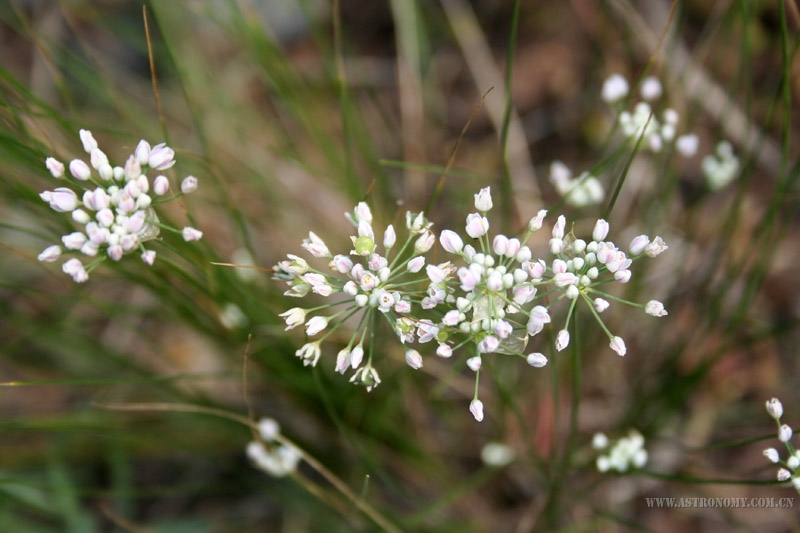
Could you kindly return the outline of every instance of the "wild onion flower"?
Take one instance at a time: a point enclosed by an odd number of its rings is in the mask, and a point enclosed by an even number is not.
[[[678,125],[680,121],[680,115],[675,109],[659,104],[664,92],[660,80],[653,75],[642,80],[640,87],[641,101],[635,104],[632,111],[622,109],[616,104],[628,94],[628,84],[620,74],[612,74],[603,84],[602,99],[615,107],[615,111],[618,112],[617,121],[623,136],[634,141],[642,137],[642,145],[654,153],[659,153],[668,145],[674,143],[676,150],[684,157],[691,157],[697,152],[698,138],[693,132],[678,136]]]
[[[782,482],[790,482],[794,489],[800,492],[800,450],[796,450],[791,442],[793,431],[789,425],[780,423],[784,411],[781,401],[776,398],[766,401],[766,409],[770,417],[774,419],[778,428],[778,440],[783,443],[787,450],[789,455],[785,461],[780,459],[780,454],[777,449],[770,447],[763,451],[764,456],[772,463],[783,465],[777,472],[777,479]]]
[[[715,190],[722,189],[735,179],[739,171],[739,159],[734,155],[732,145],[727,141],[721,141],[717,146],[714,154],[710,154],[704,157],[702,164],[703,173],[706,179],[706,182],[710,189]]]
[[[430,231],[431,223],[421,214],[408,213],[406,218],[407,240],[396,248],[397,236],[392,224],[383,231],[381,244],[377,244],[371,209],[362,201],[346,217],[354,225],[355,235],[351,236],[352,248],[345,254],[333,254],[323,240],[311,231],[301,246],[314,257],[329,261],[325,270],[317,269],[301,257],[290,254],[273,268],[273,279],[284,281],[289,287],[285,295],[299,298],[311,294],[336,301],[307,309],[295,307],[282,314],[288,329],[303,325],[309,338],[324,332],[323,337],[300,348],[296,353],[306,365],[315,366],[321,355],[320,343],[349,320],[357,320],[358,327],[347,346],[337,354],[335,370],[343,374],[350,368],[354,371],[350,381],[363,385],[370,390],[381,382],[374,365],[372,345],[377,323],[382,320],[396,333],[401,344],[414,342],[417,321],[407,318],[426,296],[413,288],[425,279],[421,271],[425,263],[424,253],[428,252],[436,239]],[[405,346],[406,363],[415,370],[423,366],[423,360],[420,352]],[[362,365],[366,353],[366,363]]]
[[[466,363],[476,374],[476,401],[482,357],[495,353],[514,355],[525,359],[531,366],[541,367],[547,364],[547,358],[541,353],[523,354],[528,340],[543,330],[551,321],[549,308],[535,301],[547,295],[551,306],[560,301],[569,302],[569,308],[564,327],[556,335],[556,351],[563,351],[570,343],[568,327],[577,302],[584,301],[608,336],[610,349],[623,356],[627,350],[623,339],[611,333],[600,318],[598,310],[607,308],[609,299],[644,308],[649,315],[662,316],[667,314],[662,303],[653,300],[644,305],[634,304],[609,295],[604,289],[609,280],[626,284],[632,276],[630,268],[634,261],[645,255],[655,256],[667,249],[661,238],[637,237],[630,257],[607,239],[609,224],[604,220],[597,220],[590,242],[575,238],[572,233],[566,234],[566,219],[561,215],[554,226],[549,244],[551,259],[535,258],[526,243],[533,233],[541,228],[547,211],[542,210],[530,220],[527,230],[521,239],[500,234],[490,237],[486,212],[468,214],[465,227],[466,239],[451,229],[442,230],[439,240],[444,251],[459,257],[457,261],[445,263],[447,268],[429,264],[427,271],[430,283],[428,293],[439,297],[428,300],[429,307],[438,309],[442,318],[436,325],[436,341],[442,346],[453,343],[458,347],[472,345],[475,353]],[[488,187],[480,192],[481,199],[490,197]],[[482,416],[482,410],[473,409],[474,417]]]
[[[660,237],[639,236],[632,242],[627,253],[608,240],[609,224],[604,220],[597,220],[590,241],[579,239],[566,230],[566,218],[558,217],[543,256],[536,257],[526,241],[544,226],[545,209],[531,218],[521,237],[490,234],[489,214],[494,204],[489,186],[474,195],[475,212],[467,214],[462,233],[448,228],[438,234],[437,263],[426,260],[437,241],[424,214],[406,214],[407,239],[400,247],[392,224],[383,233],[382,244],[378,244],[370,207],[362,201],[347,215],[355,230],[348,254],[334,254],[320,237],[312,232],[301,246],[314,257],[327,262],[327,268],[317,268],[301,256],[290,254],[274,267],[274,278],[287,283],[286,296],[301,298],[313,294],[330,302],[315,306],[295,306],[280,314],[288,330],[303,326],[308,337],[322,336],[302,346],[295,354],[307,365],[316,365],[322,354],[321,343],[347,322],[355,324],[355,332],[336,356],[335,370],[343,374],[352,369],[351,381],[371,389],[381,382],[374,364],[374,340],[379,322],[385,322],[394,332],[404,352],[406,365],[416,370],[424,365],[424,345],[432,343],[436,355],[446,359],[463,348],[466,367],[475,373],[475,393],[470,404],[470,411],[479,422],[484,417],[483,404],[478,398],[478,382],[484,358],[508,355],[523,359],[534,368],[546,367],[549,358],[537,351],[526,352],[528,341],[552,322],[550,309],[561,302],[568,303],[567,315],[556,336],[555,349],[562,352],[570,343],[569,327],[577,302],[584,302],[608,336],[610,349],[622,356],[628,351],[623,338],[610,332],[599,315],[615,301],[642,308],[651,316],[662,317],[668,314],[662,303],[654,300],[638,305],[606,293],[608,282],[628,283],[633,262],[643,257],[655,257],[668,248]]]
[[[247,455],[257,468],[274,477],[282,477],[294,472],[302,456],[299,450],[289,444],[276,442],[281,431],[278,423],[272,419],[266,418],[260,420],[258,424],[259,434],[259,439],[249,443],[246,449]]]
[[[630,431],[627,437],[623,437],[610,446],[608,438],[603,433],[598,433],[594,435],[592,443],[593,449],[602,450],[608,449],[607,454],[598,456],[596,461],[596,465],[599,471],[604,473],[611,470],[615,470],[621,473],[625,472],[632,468],[642,468],[647,463],[648,457],[648,453],[644,447],[645,442],[644,437],[635,429]]]
[[[123,166],[112,166],[104,152],[100,150],[90,130],[80,130],[80,139],[89,158],[89,164],[80,159],[73,159],[66,168],[63,163],[52,157],[46,158],[45,165],[55,179],[62,181],[64,186],[43,192],[39,195],[55,211],[69,214],[81,230],[62,236],[62,244],[49,246],[38,257],[39,261],[52,262],[58,260],[63,253],[79,253],[92,259],[86,266],[77,258],[68,259],[61,269],[79,283],[86,281],[90,272],[106,259],[118,261],[125,255],[140,251],[142,261],[150,266],[155,262],[156,252],[145,248],[144,243],[157,239],[161,229],[181,233],[186,241],[199,240],[203,233],[191,226],[178,230],[160,223],[154,207],[197,189],[197,179],[192,176],[185,177],[181,185],[181,192],[167,197],[170,187],[168,178],[162,174],[157,175],[151,183],[147,171],[161,172],[175,165],[174,151],[162,143],[153,147],[142,139]]]
[[[561,161],[555,161],[551,163],[549,180],[554,186],[556,190],[565,200],[570,205],[576,207],[582,207],[592,205],[597,205],[603,201],[605,193],[604,189],[599,179],[588,172],[584,172],[578,177],[573,179],[571,170]]]

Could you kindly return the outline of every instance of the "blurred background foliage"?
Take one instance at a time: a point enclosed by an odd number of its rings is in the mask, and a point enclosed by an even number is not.
[[[0,427],[0,528],[4,531],[372,531],[376,525],[304,463],[294,479],[272,479],[251,467],[243,454],[251,430],[224,418],[183,412],[129,412],[103,406],[155,401],[188,404],[278,419],[284,431],[402,531],[654,530],[797,530],[798,514],[792,509],[652,509],[643,497],[793,497],[793,490],[749,482],[774,480],[774,469],[760,454],[775,430],[762,405],[773,395],[783,399],[788,423],[799,419],[797,386],[800,301],[797,162],[798,18],[794,0],[583,1],[351,0],[246,1],[13,0],[0,4]],[[559,158],[577,172],[595,168],[609,192],[621,175],[625,181],[610,217],[613,239],[621,245],[639,233],[660,234],[671,247],[668,253],[637,271],[625,297],[663,300],[671,314],[657,321],[634,309],[619,308],[607,321],[629,344],[625,359],[612,354],[591,316],[579,316],[581,357],[562,352],[543,372],[498,359],[480,384],[488,418],[479,424],[467,412],[473,376],[428,356],[421,372],[407,369],[398,345],[380,346],[382,385],[368,394],[333,373],[333,358],[346,337],[327,344],[318,368],[305,368],[293,353],[304,342],[302,332],[285,333],[276,314],[294,305],[264,272],[215,266],[212,262],[252,263],[269,269],[313,230],[333,248],[347,249],[349,231],[343,213],[366,197],[382,226],[427,207],[459,136],[486,92],[492,88],[462,138],[451,173],[430,212],[436,230],[460,226],[478,188],[492,185],[501,226],[514,233],[541,207],[568,214],[578,234],[590,232],[603,207],[565,207],[547,179],[549,164]],[[171,178],[195,174],[201,190],[164,215],[174,221],[190,220],[206,234],[199,244],[166,239],[153,269],[133,259],[102,265],[85,285],[75,286],[57,265],[37,262],[36,255],[70,227],[37,196],[54,185],[42,162],[51,155],[67,161],[82,154],[76,131],[90,128],[112,160],[121,163],[141,139],[168,143],[179,154]],[[700,136],[700,155],[687,160],[638,154],[626,171],[631,146],[615,153],[609,139],[613,116],[598,96],[604,79],[615,71],[632,80],[657,74],[684,127]],[[637,476],[599,475],[589,443],[595,430],[622,437],[633,426],[645,435],[652,460]],[[714,193],[704,186],[700,162],[721,138],[731,140],[743,166],[737,182]],[[515,462],[500,470],[480,463],[480,450],[489,441],[505,443],[518,454]],[[155,93],[142,8],[146,14],[157,86]]]

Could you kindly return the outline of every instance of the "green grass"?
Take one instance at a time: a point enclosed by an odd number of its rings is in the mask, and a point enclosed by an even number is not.
[[[794,2],[733,1],[728,8],[692,0],[678,2],[661,46],[655,51],[670,10],[637,11],[626,2],[582,3],[514,2],[300,2],[240,2],[146,2],[160,109],[154,96],[141,6],[67,2],[32,10],[15,2],[0,8],[5,38],[0,50],[0,285],[0,529],[4,531],[561,531],[678,529],[763,530],[796,523],[796,511],[704,508],[685,513],[647,508],[645,497],[796,497],[794,489],[774,486],[776,469],[760,453],[767,446],[779,447],[763,401],[777,395],[785,405],[784,423],[798,425],[798,252],[798,137],[792,71],[799,43]],[[462,228],[475,191],[490,184],[496,196],[492,224],[516,235],[539,208],[551,212],[531,247],[544,253],[555,216],[565,213],[577,236],[589,235],[595,220],[604,215],[619,246],[641,233],[663,235],[670,250],[655,260],[635,263],[632,282],[613,295],[638,302],[662,300],[670,314],[658,320],[618,304],[601,316],[610,330],[626,339],[628,354],[618,358],[592,315],[580,306],[574,312],[569,350],[554,352],[555,335],[564,324],[566,305],[553,307],[553,323],[527,347],[547,354],[550,368],[535,370],[512,356],[484,360],[479,387],[487,418],[478,424],[466,409],[474,391],[474,373],[463,367],[468,349],[444,360],[424,351],[425,367],[411,371],[389,328],[378,329],[375,358],[383,383],[369,393],[332,371],[337,354],[351,335],[338,330],[325,341],[319,365],[305,368],[294,353],[306,341],[301,327],[288,332],[278,314],[297,304],[268,273],[218,266],[245,249],[263,269],[301,250],[300,241],[314,230],[336,251],[348,250],[351,230],[342,214],[366,198],[379,226],[403,227],[405,211],[426,211],[435,231]],[[53,212],[38,193],[56,187],[43,162],[50,155],[66,162],[82,154],[78,129],[91,129],[110,158],[120,164],[142,138],[174,147],[178,164],[167,172],[174,184],[190,173],[201,181],[198,192],[161,207],[161,222],[203,229],[204,240],[192,244],[164,231],[152,269],[133,256],[101,264],[83,285],[73,284],[56,263],[39,263],[36,254],[73,229],[68,216]],[[689,159],[622,141],[600,96],[601,83],[612,72],[622,72],[635,89],[645,75],[659,74],[668,100],[681,114],[679,131],[699,134],[700,153]],[[252,467],[244,453],[256,419],[269,416],[306,455],[295,475],[278,480]],[[597,430],[619,439],[634,427],[644,435],[651,458],[644,470],[630,475],[598,474],[590,439]],[[558,158],[577,174],[591,168],[606,188],[603,205],[571,208],[547,180],[549,164]],[[738,179],[718,192],[705,187],[699,162],[722,138],[731,140],[741,163]],[[496,469],[481,463],[480,450],[490,441],[505,443],[517,453],[511,466]],[[529,169],[509,150],[520,130],[528,136]],[[230,303],[241,309],[247,323],[227,328],[219,314]],[[494,63],[488,71],[470,46],[484,47]],[[479,85],[495,71],[504,87]],[[678,65],[683,49],[694,62]]]

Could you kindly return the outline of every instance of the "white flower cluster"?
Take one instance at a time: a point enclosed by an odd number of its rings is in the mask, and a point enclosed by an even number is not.
[[[401,341],[412,340],[416,322],[406,317],[412,311],[412,299],[418,300],[419,294],[409,290],[409,286],[424,279],[420,271],[425,265],[424,253],[428,252],[435,242],[435,237],[429,229],[431,225],[422,214],[407,213],[406,222],[408,238],[398,251],[394,248],[397,240],[394,228],[391,224],[384,230],[382,242],[383,256],[378,252],[371,210],[365,202],[360,202],[347,217],[356,229],[356,235],[350,236],[353,247],[347,255],[341,254],[333,255],[323,241],[312,231],[302,245],[312,256],[329,260],[328,271],[321,271],[312,267],[303,258],[289,254],[288,259],[275,265],[273,279],[284,280],[289,286],[286,295],[300,298],[312,292],[324,297],[340,294],[344,299],[336,303],[309,309],[293,308],[280,315],[286,320],[287,330],[304,324],[307,335],[312,336],[327,331],[319,341],[307,343],[295,353],[308,365],[316,365],[321,353],[320,343],[352,316],[357,318],[359,326],[347,346],[338,353],[335,370],[343,374],[350,368],[355,371],[350,381],[364,385],[369,391],[380,383],[380,377],[372,362],[372,351],[369,351],[366,363],[361,365],[365,354],[364,343],[371,342],[376,320],[382,316],[397,331]],[[405,354],[408,365],[415,369],[422,367],[422,358],[418,351],[406,347]],[[343,305],[341,310],[329,316],[318,315],[309,318],[309,313]],[[435,295],[423,298],[421,305],[425,308]],[[397,253],[390,257],[393,248]]]
[[[581,207],[600,204],[604,200],[605,191],[599,179],[588,172],[584,172],[576,178],[572,178],[572,172],[562,161],[555,161],[551,163],[549,179],[560,196],[564,197],[568,204],[575,207]]]
[[[163,171],[175,165],[174,151],[162,143],[152,147],[142,139],[123,167],[111,165],[105,153],[100,148],[89,130],[80,130],[80,138],[90,161],[90,165],[80,159],[74,159],[68,164],[69,176],[64,164],[49,156],[45,163],[52,176],[70,185],[43,192],[40,196],[54,211],[69,213],[74,221],[82,227],[82,231],[76,231],[62,237],[62,245],[51,245],[38,256],[39,261],[55,262],[64,251],[81,253],[86,256],[98,258],[86,266],[77,258],[68,259],[61,268],[78,283],[86,282],[89,272],[107,257],[117,262],[125,255],[138,250],[145,264],[153,265],[156,252],[144,248],[143,243],[157,238],[161,228],[171,229],[160,223],[153,206],[197,189],[197,179],[192,176],[186,177],[181,184],[181,193],[167,198],[170,187],[168,178],[160,174],[151,182],[146,174],[148,170]],[[180,232],[186,241],[199,240],[203,234],[197,229],[186,227]]]
[[[531,219],[522,238],[499,235],[490,238],[487,213],[494,207],[489,187],[474,195],[475,212],[466,216],[465,236],[447,228],[440,233],[438,241],[444,251],[457,257],[453,261],[426,265],[425,255],[437,241],[423,215],[406,214],[407,240],[393,257],[388,257],[396,239],[392,225],[384,232],[383,245],[386,256],[377,253],[370,209],[363,201],[349,217],[359,233],[352,237],[353,248],[348,255],[332,255],[327,246],[312,232],[302,246],[316,257],[329,259],[330,273],[315,270],[302,258],[292,255],[274,267],[275,277],[288,283],[287,295],[299,297],[312,292],[327,297],[336,294],[346,295],[343,301],[309,309],[293,308],[281,314],[289,329],[304,324],[309,337],[328,330],[320,340],[306,344],[296,353],[306,364],[315,365],[321,354],[321,342],[346,319],[356,318],[358,330],[337,357],[336,370],[344,373],[349,367],[356,371],[351,380],[367,386],[368,390],[381,382],[373,366],[371,341],[377,316],[385,318],[393,328],[403,346],[408,366],[420,368],[424,362],[419,351],[408,346],[412,343],[437,343],[436,355],[448,359],[456,349],[471,345],[473,351],[466,364],[476,375],[475,393],[469,409],[479,422],[483,417],[483,405],[477,394],[482,358],[490,354],[506,354],[521,357],[531,366],[544,367],[549,360],[540,352],[523,353],[529,340],[551,322],[549,307],[562,300],[570,303],[567,317],[555,340],[559,352],[569,346],[568,326],[578,301],[584,301],[610,339],[610,348],[620,355],[627,353],[624,340],[610,333],[598,315],[611,305],[604,297],[645,309],[646,313],[656,317],[668,314],[661,303],[654,300],[642,306],[610,296],[600,289],[610,281],[626,283],[631,279],[631,264],[642,256],[655,257],[668,248],[660,237],[636,236],[627,253],[606,239],[610,224],[598,219],[590,242],[566,232],[566,218],[559,216],[548,245],[552,260],[536,258],[525,242],[544,225],[545,209]],[[308,318],[309,314],[336,305],[344,307],[333,315]],[[366,352],[368,359],[365,366],[360,366]]]
[[[636,430],[631,430],[627,437],[621,438],[611,446],[608,438],[602,433],[596,433],[593,438],[592,443],[592,447],[597,450],[608,450],[607,454],[598,456],[596,461],[596,465],[599,471],[604,473],[611,470],[615,470],[621,473],[627,471],[631,468],[643,468],[648,459],[648,453],[644,447],[645,441],[643,436]]]
[[[662,151],[665,145],[674,142],[676,150],[684,157],[693,157],[696,153],[699,145],[698,136],[692,133],[677,136],[677,128],[680,118],[679,112],[671,108],[664,108],[659,117],[652,107],[663,95],[663,88],[661,82],[655,77],[651,76],[644,79],[640,86],[640,95],[643,100],[635,104],[633,112],[624,109],[619,113],[618,122],[622,132],[626,138],[636,140],[641,136],[645,144],[652,152],[657,153]],[[603,100],[612,105],[618,104],[629,94],[628,82],[620,74],[613,74],[603,83],[602,95]]]
[[[777,473],[777,479],[782,482],[789,482],[800,493],[800,450],[796,450],[790,442],[793,435],[793,430],[788,424],[781,424],[780,420],[783,414],[783,406],[777,398],[773,398],[766,402],[766,409],[770,416],[775,420],[778,425],[778,438],[786,447],[789,453],[789,457],[785,461],[781,460],[778,450],[774,448],[766,448],[763,453],[770,462],[783,465]]]
[[[723,188],[733,181],[736,177],[739,171],[739,159],[734,155],[732,145],[727,141],[720,141],[717,146],[715,152],[704,157],[702,161],[702,168],[708,187],[713,190],[718,190]]]
[[[297,465],[302,457],[298,449],[291,445],[277,443],[276,440],[280,432],[280,427],[274,419],[265,418],[260,420],[258,424],[260,440],[251,441],[246,448],[247,455],[257,468],[274,477],[283,477],[296,470]]]
[[[539,352],[523,354],[529,338],[541,332],[551,319],[548,307],[534,304],[537,297],[546,296],[551,305],[562,300],[570,302],[566,322],[556,337],[556,348],[559,352],[568,346],[570,337],[567,327],[579,299],[586,303],[609,338],[611,349],[620,355],[625,355],[626,349],[623,339],[609,332],[598,315],[611,305],[603,296],[609,296],[600,287],[608,282],[609,276],[619,283],[627,283],[631,277],[630,267],[635,259],[644,256],[655,257],[668,248],[660,237],[650,238],[644,235],[636,237],[629,248],[630,257],[607,239],[609,224],[604,220],[596,221],[591,242],[576,238],[572,233],[566,234],[566,218],[559,215],[548,246],[553,257],[550,262],[533,257],[532,250],[525,244],[533,233],[541,229],[546,212],[542,210],[530,220],[525,235],[520,239],[500,234],[489,238],[489,222],[485,215],[492,207],[490,189],[485,188],[475,195],[475,207],[478,212],[467,215],[465,231],[476,245],[466,244],[456,232],[444,229],[440,236],[440,243],[445,251],[459,256],[464,265],[456,269],[447,262],[448,270],[429,265],[427,271],[432,287],[452,297],[441,305],[443,317],[434,327],[440,344],[437,355],[449,354],[447,339],[464,337],[476,346],[476,354],[466,362],[476,373],[476,394],[470,407],[476,419],[483,419],[482,404],[477,397],[477,383],[483,355],[494,353],[510,354],[525,358],[531,366],[541,367],[547,364],[547,358]],[[667,314],[662,304],[654,300],[643,306],[651,316],[663,316]]]

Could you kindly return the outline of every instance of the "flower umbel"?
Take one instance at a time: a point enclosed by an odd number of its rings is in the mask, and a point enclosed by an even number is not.
[[[402,346],[405,363],[414,370],[424,368],[424,344],[435,343],[434,353],[448,359],[459,349],[467,349],[462,361],[475,375],[475,392],[469,409],[478,422],[484,418],[483,404],[478,398],[478,382],[485,357],[517,356],[536,369],[546,366],[549,360],[542,352],[525,350],[529,341],[551,323],[551,309],[562,301],[567,307],[567,316],[554,340],[557,352],[570,346],[569,328],[578,301],[583,301],[607,335],[610,349],[622,357],[628,350],[623,339],[608,329],[599,315],[615,301],[646,309],[646,313],[660,318],[668,314],[663,304],[653,299],[646,304],[627,302],[606,292],[609,282],[625,284],[631,279],[631,264],[643,257],[655,257],[668,248],[660,237],[637,236],[627,254],[607,238],[611,227],[605,219],[596,221],[590,240],[576,239],[563,215],[556,219],[545,255],[537,258],[526,242],[544,226],[545,209],[533,216],[520,236],[490,233],[489,213],[494,205],[488,186],[474,195],[475,211],[466,216],[463,235],[453,229],[444,229],[438,236],[439,251],[430,223],[423,214],[406,213],[407,240],[400,245],[394,227],[389,224],[381,239],[373,226],[372,210],[362,201],[346,216],[353,226],[352,247],[347,254],[335,254],[316,233],[311,232],[301,245],[316,258],[329,260],[327,268],[316,268],[303,258],[291,254],[274,266],[274,278],[287,284],[285,295],[299,298],[314,293],[331,302],[312,308],[294,307],[281,314],[288,330],[304,324],[308,336],[322,335],[316,342],[307,344],[296,353],[308,365],[315,365],[321,355],[320,343],[349,320],[357,327],[346,346],[337,353],[335,368],[337,372],[355,371],[350,380],[371,389],[380,383],[374,360],[373,341],[380,323],[384,323],[393,331]],[[432,251],[448,260],[430,263],[427,255]]]
[[[51,245],[38,256],[40,261],[56,261],[63,252],[82,254],[93,259],[86,267],[76,258],[70,258],[61,269],[79,283],[86,281],[89,273],[101,262],[108,258],[117,262],[125,255],[138,251],[144,264],[153,265],[156,252],[145,248],[144,243],[157,239],[162,228],[181,234],[187,242],[202,238],[202,231],[187,226],[182,231],[162,224],[153,207],[197,189],[197,179],[191,176],[183,180],[180,193],[161,199],[169,190],[169,179],[160,174],[151,182],[147,174],[148,170],[164,170],[174,165],[174,151],[162,143],[151,149],[149,143],[142,140],[123,166],[112,166],[89,130],[80,130],[80,139],[89,157],[89,164],[80,159],[74,159],[68,164],[69,176],[65,173],[65,165],[53,157],[48,157],[44,164],[53,177],[73,187],[63,186],[41,193],[40,197],[55,211],[71,213],[72,220],[83,229],[62,237],[62,245]]]
[[[615,470],[622,473],[627,471],[632,468],[641,468],[647,463],[648,453],[644,447],[645,441],[643,436],[639,432],[634,429],[629,432],[628,436],[620,439],[609,447],[609,442],[606,436],[602,433],[598,433],[594,435],[592,444],[595,449],[602,450],[609,449],[606,454],[598,456],[595,464],[600,472],[607,472],[611,470]]]

